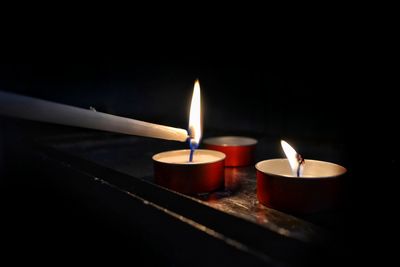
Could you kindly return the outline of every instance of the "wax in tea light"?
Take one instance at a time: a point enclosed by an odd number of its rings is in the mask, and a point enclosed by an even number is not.
[[[216,150],[222,152],[226,155],[225,166],[230,167],[246,166],[251,165],[254,161],[255,155],[255,151],[257,140],[252,138],[247,137],[235,136],[222,136],[220,137],[214,137],[208,138],[203,141],[206,149]]]
[[[195,150],[194,153],[195,157],[192,161],[188,161],[187,150],[176,150],[178,151],[173,151],[165,152],[160,154],[156,157],[159,161],[164,163],[183,164],[200,164],[210,162],[219,161],[221,157],[220,158],[220,154],[213,153],[212,151],[199,150]]]
[[[193,194],[213,191],[223,186],[224,182],[224,166],[225,154],[217,151],[198,149],[194,151],[193,160],[192,162],[189,161],[190,149],[178,150],[163,152],[153,156],[154,172],[154,178],[156,183],[163,186],[176,191],[187,194]]]

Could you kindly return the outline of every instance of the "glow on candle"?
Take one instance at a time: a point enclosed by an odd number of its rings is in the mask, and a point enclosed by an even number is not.
[[[286,156],[289,162],[292,172],[293,176],[301,177],[303,173],[304,166],[304,162],[301,157],[296,151],[294,148],[289,145],[286,141],[282,140],[281,141],[281,145]]]
[[[199,145],[202,133],[201,120],[201,102],[200,89],[200,85],[198,80],[196,80],[195,83],[191,103],[189,121],[189,125],[190,145],[191,151],[189,161],[192,162],[193,158],[193,153],[194,151],[198,146]]]

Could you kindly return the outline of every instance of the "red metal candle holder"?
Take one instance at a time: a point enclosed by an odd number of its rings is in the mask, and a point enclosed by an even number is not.
[[[154,174],[155,182],[160,185],[185,194],[192,194],[210,192],[223,187],[224,183],[224,166],[225,154],[217,151],[199,149],[194,152],[193,162],[189,162],[189,158],[190,150],[179,150],[163,152],[153,156]]]
[[[216,137],[208,138],[203,141],[205,148],[212,150],[216,150],[222,152],[226,155],[225,166],[230,167],[247,166],[253,164],[255,156],[255,151],[257,140],[252,138],[235,136],[224,136],[220,137]]]
[[[256,164],[257,186],[257,195],[259,202],[269,207],[279,210],[295,213],[312,213],[330,209],[337,207],[340,202],[343,189],[343,176],[347,170],[342,166],[332,163],[314,160],[305,160],[304,171],[302,177],[294,177],[291,173],[290,167],[287,159],[272,159],[259,162]]]

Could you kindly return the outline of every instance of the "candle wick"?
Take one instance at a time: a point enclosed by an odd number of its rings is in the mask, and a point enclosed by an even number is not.
[[[189,162],[193,162],[193,156],[195,148],[194,150],[192,147],[190,151]]]
[[[198,145],[198,143],[194,140],[193,135],[194,137],[194,129],[193,127],[189,127],[188,131],[189,135],[188,140],[190,148],[189,162],[193,162],[193,157],[195,149],[197,149]]]
[[[299,164],[298,163],[297,172],[297,177],[300,177],[301,175],[300,171],[302,166],[305,162],[301,155],[298,152],[296,155],[296,158]]]
[[[193,139],[190,139],[189,141],[190,149],[189,162],[193,162],[193,157],[195,149],[197,149],[198,145]]]

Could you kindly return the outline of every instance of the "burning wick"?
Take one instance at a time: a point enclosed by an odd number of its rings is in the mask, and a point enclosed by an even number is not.
[[[189,136],[188,140],[190,148],[189,162],[193,162],[193,157],[194,151],[198,148],[199,144],[196,141],[193,136],[194,136],[194,128],[190,127],[192,128],[189,128]]]
[[[300,171],[302,167],[305,163],[305,161],[300,154],[296,153],[296,158],[298,162],[298,165],[296,173],[297,173],[297,177],[300,177],[301,175]]]
[[[292,171],[293,176],[300,177],[302,176],[303,169],[304,167],[305,161],[300,154],[295,151],[286,141],[282,140],[281,141],[281,145],[288,160]]]
[[[193,162],[193,157],[194,151],[198,148],[198,144],[192,139],[190,139],[189,144],[190,142],[189,146],[190,144],[190,151],[189,162]]]

